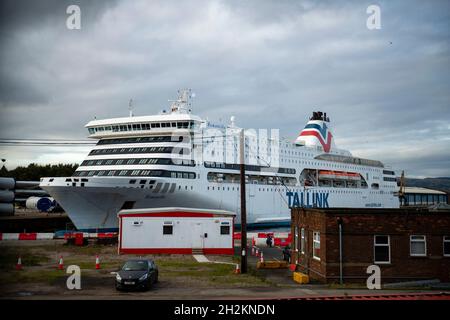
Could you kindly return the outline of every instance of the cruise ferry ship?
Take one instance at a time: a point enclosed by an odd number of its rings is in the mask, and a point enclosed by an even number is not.
[[[117,214],[120,209],[167,207],[184,207],[228,210],[237,213],[236,222],[240,221],[240,185],[239,162],[240,144],[239,135],[242,129],[237,127],[233,116],[229,125],[216,125],[192,113],[190,89],[183,89],[168,110],[156,115],[144,116],[133,116],[131,111],[129,117],[90,121],[86,126],[90,137],[98,142],[71,177],[47,177],[41,179],[40,187],[48,192],[64,208],[78,230],[118,230]],[[268,134],[265,140],[255,136],[256,130],[246,131],[244,148],[246,175],[247,219],[250,228],[290,224],[290,207],[356,207],[399,208],[399,200],[395,193],[398,188],[394,172],[379,161],[355,157],[348,151],[336,147],[329,119],[326,113],[315,112],[294,141],[281,140]]]

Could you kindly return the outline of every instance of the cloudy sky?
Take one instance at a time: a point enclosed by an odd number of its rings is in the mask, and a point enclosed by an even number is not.
[[[199,115],[217,121],[227,121],[233,114],[239,126],[255,128],[280,128],[283,136],[294,140],[313,110],[324,110],[330,115],[337,146],[348,149],[356,156],[380,160],[398,169],[405,169],[409,176],[424,177],[450,176],[450,1],[188,1],[79,1],[45,0],[35,1],[1,0],[0,9],[0,138],[86,139],[87,131],[84,126],[90,119],[127,116],[129,99],[133,97],[136,115],[155,114],[168,106],[167,99],[174,98],[178,88],[189,87],[195,91],[194,111]],[[0,156],[7,159],[7,168],[34,163],[80,162],[89,151],[86,147],[0,147]],[[66,26],[66,7],[75,3],[81,7],[81,30],[69,30]],[[368,30],[366,8],[373,3],[381,7],[381,30]]]

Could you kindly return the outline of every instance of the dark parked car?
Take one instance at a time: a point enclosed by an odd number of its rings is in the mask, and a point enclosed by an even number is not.
[[[141,289],[148,290],[152,285],[158,281],[158,269],[154,261],[141,259],[134,260],[128,260],[123,266],[121,270],[116,273],[116,290],[135,289]]]

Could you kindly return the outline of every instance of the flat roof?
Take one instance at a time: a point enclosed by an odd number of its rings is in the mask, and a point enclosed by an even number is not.
[[[184,212],[198,214],[209,214],[234,217],[236,214],[230,211],[222,210],[207,209],[197,208],[173,207],[163,207],[159,208],[153,208],[131,209],[123,209],[118,212],[118,216],[123,215],[149,214],[170,213],[180,213]]]
[[[420,187],[405,187],[405,193],[409,193],[426,194],[440,194],[445,195],[446,193],[442,191],[436,190]]]

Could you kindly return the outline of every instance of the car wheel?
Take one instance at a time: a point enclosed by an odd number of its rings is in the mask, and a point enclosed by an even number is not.
[[[151,287],[151,282],[150,280],[146,282],[143,288],[145,290],[143,291],[148,291]]]

